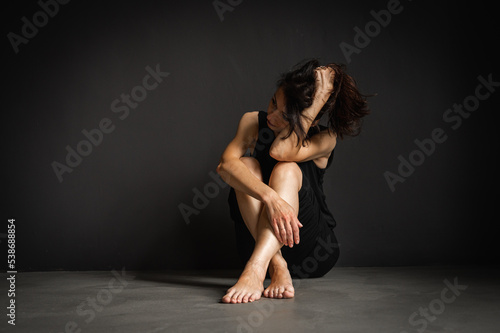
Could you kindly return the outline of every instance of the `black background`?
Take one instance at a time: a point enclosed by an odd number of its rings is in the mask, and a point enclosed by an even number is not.
[[[341,247],[340,266],[467,264],[492,264],[497,258],[494,233],[497,180],[496,116],[500,92],[496,90],[456,131],[442,119],[445,111],[474,93],[480,75],[500,82],[498,67],[498,14],[487,2],[401,1],[402,10],[348,63],[339,46],[343,42],[354,45],[355,27],[362,29],[373,18],[369,12],[387,9],[387,1],[243,1],[219,18],[212,1],[133,1],[95,2],[73,1],[59,7],[58,13],[15,53],[6,35],[10,32],[21,34],[23,15],[31,20],[41,8],[36,1],[15,1],[2,9],[4,60],[3,114],[4,136],[4,233],[8,218],[16,218],[16,255],[18,270],[79,270],[124,267],[131,269],[176,269],[223,268],[239,266],[227,203],[228,187],[222,188],[197,215],[190,216],[188,225],[179,210],[180,203],[193,207],[194,189],[202,190],[210,183],[222,151],[235,134],[237,123],[244,112],[266,109],[279,74],[304,58],[317,57],[323,61],[344,63],[364,94],[378,93],[369,102],[373,113],[365,120],[362,135],[338,142],[334,161],[325,178],[326,199],[338,222],[336,231]],[[413,140],[429,138],[434,128],[442,128],[448,138],[392,193],[384,177],[384,171],[397,172],[399,154],[406,158],[417,148]],[[67,145],[75,148],[83,138],[82,130],[96,128],[103,117],[111,119],[115,127],[88,156],[59,182],[51,166],[54,161],[65,163]],[[142,82],[147,66],[156,67],[169,74],[123,121],[110,109],[110,103]]]

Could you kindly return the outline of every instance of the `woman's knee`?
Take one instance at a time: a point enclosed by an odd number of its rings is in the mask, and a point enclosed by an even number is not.
[[[240,158],[240,159],[255,176],[262,181],[262,174],[260,164],[258,160],[256,158],[248,156],[245,156]]]
[[[296,162],[278,162],[274,167],[272,173],[271,172],[271,177],[278,177],[288,179],[294,179],[301,180],[302,178],[302,172],[299,166],[298,166]]]

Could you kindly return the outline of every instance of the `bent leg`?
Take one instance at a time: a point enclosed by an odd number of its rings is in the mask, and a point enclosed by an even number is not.
[[[302,186],[302,172],[296,163],[292,162],[282,162],[277,164],[271,175],[270,182],[270,186],[286,201],[294,208],[297,215],[299,210],[299,200],[298,193]],[[273,298],[290,298],[294,297],[294,290],[290,274],[287,263],[279,251],[271,260],[269,266],[269,271],[271,278],[271,283],[264,291],[263,296]]]
[[[265,212],[263,203],[243,192],[235,190],[235,195],[237,199],[239,211],[240,211],[242,218],[255,241],[257,237],[257,225],[262,213]],[[259,162],[254,157],[242,157],[241,160],[258,179],[262,181],[262,175]],[[283,189],[279,182],[286,181],[286,176],[280,179],[276,173],[286,171],[280,164],[278,164],[279,168],[275,168],[277,171],[272,179],[272,184],[270,180],[270,186],[280,188],[280,193]],[[278,251],[271,261],[271,264],[282,266],[286,266],[286,262],[279,250]],[[269,271],[270,277],[272,274],[272,266],[270,266]]]
[[[271,280],[271,284],[266,290],[264,295],[268,297],[285,298],[293,297],[294,293],[292,282],[284,259],[279,251],[282,245],[275,236],[268,219],[267,211],[264,206],[260,211],[255,231],[255,248],[238,281],[233,287],[228,290],[227,294],[223,297],[222,301],[226,303],[242,303],[251,302],[260,298],[262,293],[266,270],[270,267]],[[300,169],[295,162],[280,162],[274,167],[269,184],[274,190],[298,212],[298,194],[302,183],[302,174]],[[246,223],[251,218],[247,217]]]
[[[235,190],[235,194],[237,199],[239,209],[244,222],[254,239],[256,238],[257,230],[257,225],[261,212],[263,208],[263,203],[251,196],[241,191]],[[252,157],[243,157],[239,159],[248,167],[248,168],[255,177],[262,181],[262,175],[260,165],[256,159]]]

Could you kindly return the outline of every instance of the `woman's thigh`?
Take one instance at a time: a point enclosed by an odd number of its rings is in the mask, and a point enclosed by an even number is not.
[[[261,212],[263,208],[263,203],[257,199],[241,191],[233,190],[236,197],[237,204],[237,208],[246,226],[254,238],[256,237],[257,229],[257,225]],[[241,160],[247,167],[256,178],[262,181],[262,175],[260,165],[257,159],[250,157],[242,157]],[[236,208],[236,204],[235,206],[233,202],[233,208]]]

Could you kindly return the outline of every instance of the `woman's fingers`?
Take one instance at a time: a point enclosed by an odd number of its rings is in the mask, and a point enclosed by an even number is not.
[[[278,241],[284,245],[286,245],[290,246],[290,241],[294,239],[293,236],[292,229],[289,223],[288,224],[284,218],[277,223],[273,224],[273,229],[275,234]]]
[[[285,202],[284,201],[284,205],[273,205],[268,208],[268,218],[269,216],[271,226],[275,235],[279,242],[292,248],[294,244],[299,244],[299,228],[303,226],[298,220],[294,209]]]
[[[280,233],[280,228],[277,223],[272,223],[273,230],[275,235],[276,235],[276,237],[280,243],[283,243]]]
[[[287,230],[286,228],[283,224],[281,228],[282,243],[286,245],[287,243],[288,245]]]
[[[279,227],[281,240],[278,239],[281,243],[290,247],[293,247],[294,244],[298,244],[300,240],[299,224],[301,228],[302,225],[294,215],[288,219],[283,219],[282,223]]]
[[[285,245],[286,243],[289,247],[293,247],[294,237],[293,231],[292,228],[291,223],[287,221],[286,225],[287,239]]]
[[[328,90],[333,89],[333,80],[335,73],[335,71],[330,67],[321,66],[321,67],[316,68],[316,77],[318,82],[318,86],[322,88],[326,88]]]
[[[292,226],[293,229],[293,233],[295,244],[299,244],[300,239],[299,234],[299,223],[302,226],[298,220],[297,219],[295,224],[294,222]]]

